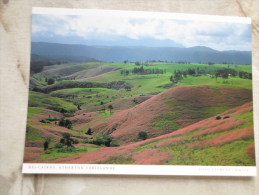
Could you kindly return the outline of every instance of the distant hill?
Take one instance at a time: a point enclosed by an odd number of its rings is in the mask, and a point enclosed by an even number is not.
[[[150,61],[154,60],[159,61],[179,62],[204,63],[212,62],[215,63],[244,64],[251,64],[251,51],[218,51],[207,47],[201,46],[187,48],[169,47],[149,47],[147,44],[147,47],[140,46],[138,47],[130,47],[108,46],[91,46],[83,45],[63,44],[40,42],[32,42],[32,53],[38,55],[47,57],[60,59],[68,61],[84,61],[95,60],[110,62],[122,62],[126,60],[134,62],[139,61]]]
[[[72,62],[96,62],[97,60],[95,59],[86,57],[69,55],[63,56],[42,55],[39,55],[32,53],[31,54],[31,70],[30,68],[31,73],[37,73],[42,71],[44,66],[50,66],[56,64],[64,64]]]

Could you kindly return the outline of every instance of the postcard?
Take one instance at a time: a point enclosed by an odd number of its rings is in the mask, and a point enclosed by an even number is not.
[[[27,122],[24,154],[23,173],[60,174],[99,174],[176,175],[255,176],[256,172],[252,92],[252,31],[251,18],[133,11],[45,8],[33,8],[32,21],[31,64]]]

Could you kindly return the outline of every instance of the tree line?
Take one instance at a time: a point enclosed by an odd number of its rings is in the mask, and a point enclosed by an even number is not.
[[[127,76],[128,75],[131,73],[132,74],[138,74],[142,75],[149,74],[162,74],[166,73],[166,70],[161,69],[157,68],[150,68],[146,69],[142,66],[140,67],[134,67],[134,69],[130,70],[121,70],[121,75]]]
[[[226,79],[227,79],[231,76],[234,77],[238,76],[239,78],[246,79],[252,79],[252,73],[241,71],[237,71],[233,69],[227,68],[215,70],[202,69],[196,68],[189,68],[186,70],[179,71],[181,70],[175,70],[173,75],[170,76],[170,81],[174,83],[178,83],[182,79],[187,77],[187,75],[194,76],[208,75],[212,77],[217,79],[219,77]]]

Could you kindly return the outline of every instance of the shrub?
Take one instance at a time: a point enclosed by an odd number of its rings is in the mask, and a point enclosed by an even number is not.
[[[54,117],[50,117],[50,116],[45,120],[52,121],[57,121],[60,120]]]
[[[82,142],[85,143],[93,144],[93,137],[89,138],[87,138]]]
[[[115,147],[120,146],[120,145],[117,140],[112,140],[110,144],[111,147]]]
[[[48,118],[42,119],[41,118],[40,122],[45,123],[49,123],[53,121],[58,121],[58,119],[54,117],[50,117],[50,115]]]
[[[72,121],[68,119],[61,119],[59,122],[59,126],[62,126],[67,128],[70,129],[72,128]]]
[[[221,119],[221,116],[215,116],[217,117],[214,119],[219,120]]]
[[[49,123],[51,122],[45,119],[41,119],[40,122],[43,123]]]
[[[90,128],[88,128],[87,132],[84,134],[91,135],[92,135],[92,129]]]
[[[56,143],[55,146],[55,148],[61,148],[65,145],[62,143]]]
[[[142,140],[146,140],[148,136],[148,134],[144,131],[140,131],[138,134],[138,139]]]
[[[68,147],[73,147],[72,143],[73,144],[76,142],[70,137],[72,136],[68,133],[63,133],[62,135],[64,136],[60,139],[60,143],[61,143],[67,146]]]
[[[49,145],[49,141],[47,140],[46,140],[43,145],[44,145],[44,151],[48,149]]]
[[[91,138],[90,139],[88,138],[84,140],[84,143],[88,143],[98,145],[104,145],[108,147],[119,146],[119,143],[111,136],[107,134],[100,134],[102,133],[98,134]]]
[[[47,84],[50,85],[54,84],[55,82],[56,81],[52,78],[51,78],[47,80]]]

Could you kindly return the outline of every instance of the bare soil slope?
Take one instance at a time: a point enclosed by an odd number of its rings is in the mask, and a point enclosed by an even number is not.
[[[230,108],[235,107],[252,100],[252,96],[251,91],[244,89],[222,87],[212,88],[208,86],[180,86],[169,89],[164,92],[154,96],[140,104],[128,109],[115,113],[106,121],[100,121],[96,123],[90,123],[91,127],[96,132],[110,132],[111,129],[116,129],[111,135],[120,141],[121,144],[124,144],[136,141],[137,136],[140,131],[146,131],[150,137],[154,137],[171,132],[217,114],[217,108],[221,112]],[[169,122],[174,122],[175,126],[163,124],[162,121]]]
[[[250,102],[240,106],[229,110],[219,115],[223,117],[218,121],[215,116],[203,120],[171,133],[152,138],[118,147],[103,147],[98,150],[86,153],[83,153],[53,161],[56,163],[77,163],[81,164],[102,163],[110,163],[115,159],[130,159],[132,164],[173,164],[175,163],[169,163],[177,157],[170,151],[175,147],[186,145],[187,151],[198,150],[203,148],[216,147],[221,147],[227,144],[231,144],[235,142],[242,141],[246,142],[248,140],[253,138],[253,128],[249,126],[245,120],[239,117],[240,115],[245,116],[253,111],[252,102]],[[233,159],[239,163],[243,163],[250,159],[253,164],[254,152],[254,144],[246,143],[246,145],[242,146],[245,149],[233,148],[225,154],[224,155],[230,158],[231,154],[236,152],[244,155],[248,159]],[[215,165],[227,165],[221,159],[217,159],[216,153],[212,160],[219,164]],[[43,160],[34,160],[35,157],[28,154],[27,159],[31,158],[31,162],[46,162]],[[217,130],[209,130],[219,126],[227,126],[228,128]],[[176,151],[181,155],[182,158],[191,158],[180,151]],[[198,157],[202,158],[203,154],[201,149]],[[197,135],[197,132],[203,132],[204,134]],[[213,135],[206,137],[204,132],[208,135]],[[242,127],[246,124],[247,128]],[[28,150],[33,151],[29,147]]]

